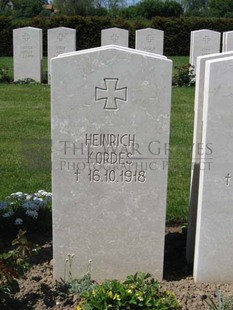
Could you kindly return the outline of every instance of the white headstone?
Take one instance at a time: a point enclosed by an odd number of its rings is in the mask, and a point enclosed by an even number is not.
[[[29,78],[41,83],[42,75],[42,33],[42,29],[31,27],[22,27],[24,28],[13,29],[13,51],[14,61],[13,59],[14,65],[14,81],[22,80]]]
[[[221,33],[215,31],[204,29],[201,30],[191,31],[190,50],[190,57],[189,62],[193,67],[194,65],[194,71],[196,71],[196,61],[198,56],[202,56],[220,52],[220,43]]]
[[[112,45],[116,45],[126,47],[128,47],[129,41],[129,34],[128,30],[118,28],[114,27],[116,28],[110,28],[101,30],[101,46]]]
[[[205,67],[206,61],[230,56],[233,55],[233,52],[227,52],[225,53],[221,53],[213,54],[205,56],[200,56],[197,58],[196,75],[195,94],[194,117],[193,143],[192,158],[192,166],[191,173],[190,190],[189,213],[186,255],[187,261],[193,264],[194,252],[196,225],[197,207],[198,199],[199,179],[200,169],[205,169],[210,170],[213,162],[213,146],[210,141],[205,146],[202,142],[202,134],[203,112],[204,85],[205,75]],[[205,161],[202,160],[201,155],[204,151],[206,155]]]
[[[163,55],[164,37],[164,31],[150,28],[146,28],[146,29],[137,30],[136,33],[136,49],[145,51],[161,55]]]
[[[225,52],[229,51],[233,51],[233,31],[229,31],[227,32],[223,32],[223,38],[222,51]]]
[[[48,80],[50,84],[50,62],[51,58],[55,57],[61,54],[74,51],[76,50],[76,30],[74,29],[63,27],[56,27],[58,28],[49,29],[48,32]]]
[[[172,62],[163,57],[158,57],[151,54],[115,46],[109,46],[73,53],[52,59],[51,66],[52,104],[52,130],[53,150],[52,154],[53,186],[53,220],[54,278],[65,278],[64,269],[68,273],[66,261],[68,254],[73,254],[72,276],[80,278],[86,271],[89,260],[92,261],[92,277],[97,280],[112,279],[123,279],[127,275],[142,270],[150,272],[158,279],[162,279],[163,269],[164,241],[167,183],[167,167],[169,135],[171,88]]]
[[[194,264],[194,278],[196,282],[209,282],[222,283],[233,282],[233,265],[232,261],[233,251],[233,210],[232,206],[233,196],[233,184],[231,179],[233,175],[233,128],[232,124],[233,114],[233,94],[232,90],[233,76],[233,56],[229,57],[206,61],[205,86],[203,116],[203,135],[202,142],[205,146],[208,142],[212,142],[214,159],[210,170],[200,170],[200,177],[197,220],[195,249]],[[206,154],[201,155],[202,160],[206,160]]]

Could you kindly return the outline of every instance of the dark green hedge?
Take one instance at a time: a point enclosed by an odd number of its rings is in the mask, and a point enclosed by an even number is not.
[[[172,18],[156,17],[151,20],[127,20],[119,18],[101,17],[86,17],[76,16],[72,17],[60,16],[56,16],[52,17],[40,17],[24,20],[11,20],[11,18],[4,17],[0,17],[0,56],[9,56],[13,54],[12,41],[12,29],[28,26],[37,27],[43,29],[43,43],[44,55],[47,55],[47,29],[62,26],[77,29],[77,50],[100,46],[101,38],[101,29],[113,27],[117,27],[130,30],[130,47],[134,48],[135,34],[135,30],[150,27],[157,29],[163,30],[165,35],[164,44],[164,52],[166,56],[175,55],[189,55],[190,35],[190,31],[201,29],[209,29],[222,32],[233,30],[233,19],[229,18],[226,19],[222,18]]]

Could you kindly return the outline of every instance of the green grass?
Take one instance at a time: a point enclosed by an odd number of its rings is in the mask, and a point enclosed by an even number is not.
[[[0,57],[0,69],[3,68],[5,69],[6,67],[8,70],[8,74],[11,78],[13,81],[13,57]],[[47,57],[44,57],[42,63],[42,75],[43,79],[47,78]]]
[[[173,87],[172,100],[171,115],[170,148],[169,168],[168,193],[168,199],[167,220],[172,221],[178,221],[183,222],[187,221],[189,197],[189,187],[191,171],[192,144],[193,124],[194,87],[187,88]]]
[[[0,172],[1,176],[0,187],[0,199],[4,199],[6,195],[17,191],[32,192],[42,189],[47,191],[51,191],[50,139],[50,87],[42,84],[21,85],[15,84],[0,84]],[[170,145],[169,173],[168,184],[168,199],[167,222],[186,222],[187,220],[189,193],[189,186],[191,170],[191,152],[192,142],[193,118],[194,88],[185,88],[173,87],[172,99],[171,122]],[[12,58],[6,57],[0,57],[0,69],[4,65],[10,67],[10,72],[12,72]],[[189,57],[172,57],[175,66],[180,65],[187,64]],[[44,62],[44,73],[46,69],[46,62]]]
[[[18,191],[33,192],[40,189],[51,190],[50,145],[50,103],[49,94],[50,90],[49,86],[40,84],[28,85],[0,84],[0,172],[1,176],[0,189],[0,196],[3,198],[10,193]]]

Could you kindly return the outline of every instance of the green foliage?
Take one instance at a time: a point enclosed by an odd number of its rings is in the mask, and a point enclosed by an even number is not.
[[[24,79],[15,81],[14,84],[18,84],[22,85],[27,84],[31,84],[40,83],[38,82],[37,82],[34,80],[30,78],[26,78]]]
[[[233,1],[231,0],[209,0],[209,14],[210,16],[221,17],[232,17],[233,9]]]
[[[0,83],[7,83],[12,82],[11,76],[10,78],[8,71],[8,68],[0,68]]]
[[[160,0],[141,0],[136,6],[137,13],[137,17],[141,17],[149,19],[156,16],[160,16],[169,17],[173,16],[174,17],[178,17],[182,15],[183,10],[181,5],[175,1],[171,0],[166,0],[165,2]]]
[[[209,307],[210,310],[232,310],[233,308],[233,297],[228,298],[225,300],[223,300],[222,296],[220,291],[219,290],[217,297],[217,302],[216,304],[212,298],[210,298],[206,300],[205,301]]]
[[[71,279],[67,281],[63,280],[59,281],[57,284],[57,289],[58,291],[61,295],[78,294],[80,295],[85,293],[88,291],[93,291],[97,284],[92,281],[90,273],[88,271],[88,273],[84,275],[81,279]]]
[[[10,294],[14,293],[19,289],[17,279],[23,276],[23,275],[30,267],[29,261],[29,257],[31,256],[33,251],[37,251],[38,249],[32,249],[32,248],[26,237],[26,232],[20,229],[18,233],[17,238],[12,241],[12,246],[15,248],[5,253],[0,254],[0,306],[10,295]]]
[[[180,309],[180,305],[171,291],[161,291],[158,283],[152,278],[150,274],[141,273],[137,273],[134,275],[128,276],[123,283],[117,280],[110,280],[96,286],[94,290],[88,291],[82,295],[82,299],[77,308],[77,310],[111,309],[118,310],[142,309],[145,310],[150,309],[171,310]]]
[[[42,10],[42,4],[40,0],[12,0],[13,4],[12,14],[16,17],[32,17],[38,15]]]
[[[176,67],[177,71],[173,78],[173,85],[180,86],[178,87],[189,86],[194,86],[195,84],[195,80],[194,67],[189,64],[190,65],[184,65],[180,67]]]

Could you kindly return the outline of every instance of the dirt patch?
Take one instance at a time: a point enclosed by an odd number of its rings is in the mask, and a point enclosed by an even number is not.
[[[161,283],[161,288],[173,291],[181,303],[183,310],[192,310],[209,309],[204,300],[210,296],[216,301],[218,291],[222,291],[223,299],[233,295],[233,284],[195,284],[192,277],[192,268],[186,264],[185,257],[185,247],[186,237],[180,227],[167,227],[166,231],[164,269],[164,279]],[[76,309],[79,300],[77,295],[73,295],[65,296],[58,293],[55,282],[53,278],[52,244],[50,236],[46,235],[43,240],[39,240],[42,245],[42,249],[33,262],[33,267],[25,276],[25,278],[20,280],[20,291],[15,295],[13,300],[6,305],[6,307],[0,309],[15,310],[26,310],[34,309],[38,310],[51,309],[60,309],[67,310]]]

